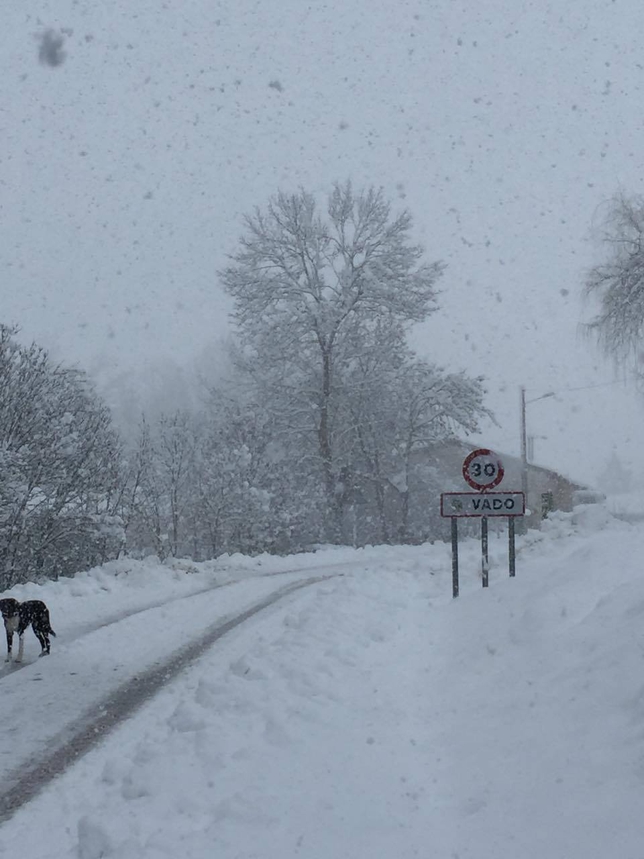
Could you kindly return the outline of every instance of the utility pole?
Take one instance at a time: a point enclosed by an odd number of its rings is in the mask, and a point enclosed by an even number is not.
[[[551,391],[533,399],[526,401],[526,390],[523,384],[520,388],[520,406],[521,428],[521,484],[525,499],[526,509],[529,510],[528,499],[528,467],[527,444],[526,413],[526,405],[547,398],[555,396],[555,392]]]
[[[521,404],[520,412],[521,418],[521,487],[525,497],[526,508],[528,508],[528,474],[527,451],[526,411],[526,391],[525,386],[521,386],[520,390]]]

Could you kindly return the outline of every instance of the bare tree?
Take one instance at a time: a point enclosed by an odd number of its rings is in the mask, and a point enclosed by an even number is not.
[[[170,554],[176,557],[180,552],[180,546],[185,530],[185,515],[189,505],[192,484],[194,480],[195,423],[187,412],[178,411],[170,416],[162,415],[158,423],[158,435],[157,444],[158,466],[167,506],[169,522],[168,537]]]
[[[585,284],[587,294],[594,296],[599,302],[599,312],[585,327],[586,333],[595,338],[603,350],[618,363],[624,363],[634,359],[639,363],[644,335],[644,197],[617,195],[611,202],[605,219],[602,240],[607,250],[607,260],[591,268],[587,274]]]
[[[292,548],[291,537],[294,530],[303,535],[314,516],[312,495],[299,467],[296,446],[285,443],[284,436],[275,425],[275,411],[266,407],[261,396],[251,397],[243,385],[237,386],[229,385],[212,391],[208,414],[200,445],[197,481],[197,519],[201,526],[205,543],[213,554],[228,552],[288,551]]]
[[[151,549],[161,558],[183,554],[186,550],[189,540],[187,521],[189,517],[192,499],[192,490],[195,480],[195,453],[198,435],[197,419],[186,412],[179,410],[170,415],[161,415],[154,425],[150,425],[145,417],[141,420],[137,445],[130,458],[130,473],[128,526],[131,535],[129,541],[130,547]]]
[[[346,339],[355,333],[356,325],[371,325],[384,316],[404,325],[423,320],[435,307],[435,285],[444,267],[439,263],[423,263],[423,248],[410,242],[411,216],[406,211],[394,217],[381,189],[370,188],[355,194],[350,182],[335,185],[328,199],[325,217],[319,213],[314,196],[303,190],[291,195],[280,193],[271,199],[265,211],[258,209],[245,219],[246,230],[230,266],[220,273],[225,288],[235,301],[235,319],[244,345],[264,362],[276,360],[301,376],[300,394],[306,390],[327,505],[329,538],[339,539],[341,523],[341,464],[338,460],[333,423],[337,365]]]
[[[389,542],[394,524],[398,538],[407,539],[414,453],[458,432],[467,433],[476,431],[482,418],[492,416],[483,404],[483,379],[469,377],[463,373],[448,373],[445,369],[420,359],[405,345],[401,330],[382,323],[369,336],[363,333],[361,348],[354,359],[348,362],[343,377],[344,400],[351,417],[346,423],[352,443],[351,466],[354,477],[372,487],[382,541]],[[393,493],[400,505],[399,519],[387,507],[387,497]]]
[[[126,506],[127,550],[152,551],[162,560],[167,556],[166,523],[162,483],[158,468],[158,454],[150,425],[144,415],[139,423],[139,432],[135,447],[129,454],[129,496]]]

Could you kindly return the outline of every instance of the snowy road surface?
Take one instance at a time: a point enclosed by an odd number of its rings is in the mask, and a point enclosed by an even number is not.
[[[520,542],[516,580],[508,579],[504,540],[490,540],[490,589],[482,591],[478,574],[480,545],[463,544],[461,598],[451,601],[449,547],[442,545],[324,553],[296,560],[316,577],[324,562],[355,561],[343,574],[295,592],[224,636],[0,828],[0,854],[56,859],[291,859],[412,859],[642,859],[644,774],[644,580],[641,574],[644,531],[589,511],[555,520],[543,534],[530,534]],[[0,681],[0,690],[11,680],[16,715],[22,701],[22,729],[35,741],[28,710],[46,680],[32,681],[32,673],[63,677],[73,661],[87,673],[100,673],[105,659],[126,674],[136,658],[154,664],[156,642],[135,642],[142,634],[134,619],[124,642],[120,623],[103,629]],[[158,597],[204,586],[200,575],[132,570],[126,577],[92,574],[73,599],[61,584],[42,589],[61,622],[76,601],[84,622],[112,613],[129,589],[143,601],[143,578],[153,576]],[[237,592],[252,604],[288,579],[251,578],[211,594],[218,601]],[[237,559],[240,577],[259,572],[254,562]],[[200,595],[191,617],[205,618],[208,596]],[[48,692],[55,713],[60,705],[53,680]],[[187,642],[186,630],[177,629],[169,637]],[[218,576],[215,564],[202,575]],[[265,560],[275,571],[281,559]]]
[[[238,584],[222,599],[220,593],[203,593],[150,610],[119,622],[124,634],[131,635],[132,624],[136,622],[139,631],[134,645],[146,644],[137,655],[137,646],[129,648],[128,659],[135,658],[125,666],[122,653],[104,650],[99,665],[76,665],[76,671],[50,673],[41,661],[21,681],[40,681],[29,703],[28,714],[29,731],[24,731],[24,703],[19,692],[13,710],[8,712],[9,723],[0,741],[0,822],[6,819],[82,754],[102,739],[115,726],[128,717],[180,671],[185,669],[219,639],[240,624],[297,590],[324,579],[324,577],[309,577],[276,588],[274,580],[265,597],[248,605],[247,588]],[[178,649],[169,633],[179,626],[189,629],[195,639]],[[104,627],[94,635],[97,639],[118,636],[120,631]],[[10,677],[5,677],[7,701],[16,695],[16,687],[11,688]],[[229,619],[221,617],[222,604],[228,604]],[[154,661],[150,662],[150,644],[154,645]],[[80,639],[78,646],[83,649],[87,641]],[[195,600],[199,600],[199,610],[195,611]],[[65,650],[58,658],[65,659]],[[65,706],[58,706],[59,697]]]

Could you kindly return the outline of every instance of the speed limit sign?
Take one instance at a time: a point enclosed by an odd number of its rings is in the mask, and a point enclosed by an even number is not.
[[[465,481],[473,488],[479,490],[486,490],[494,488],[502,481],[504,474],[504,468],[498,455],[489,449],[476,449],[467,456],[463,463],[462,471]]]

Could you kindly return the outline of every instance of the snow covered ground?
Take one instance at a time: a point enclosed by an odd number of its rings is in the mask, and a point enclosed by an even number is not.
[[[28,632],[25,666],[6,668],[0,678],[0,765],[6,773],[17,761],[40,752],[64,732],[65,725],[143,670],[158,663],[218,621],[248,608],[284,585],[319,576],[329,577],[295,591],[236,627],[0,828],[0,854],[43,859],[167,859],[279,859],[405,859],[416,856],[438,859],[642,859],[644,772],[644,577],[641,572],[643,526],[616,521],[599,505],[556,517],[544,531],[520,538],[516,580],[508,579],[505,539],[491,542],[490,589],[482,590],[478,573],[480,548],[474,540],[461,546],[461,597],[451,600],[450,547],[440,544],[417,547],[325,550],[291,558],[226,558],[200,565],[121,561],[66,581],[13,589],[18,598],[41,597],[49,603],[57,635],[49,659],[37,659],[37,640]]]

